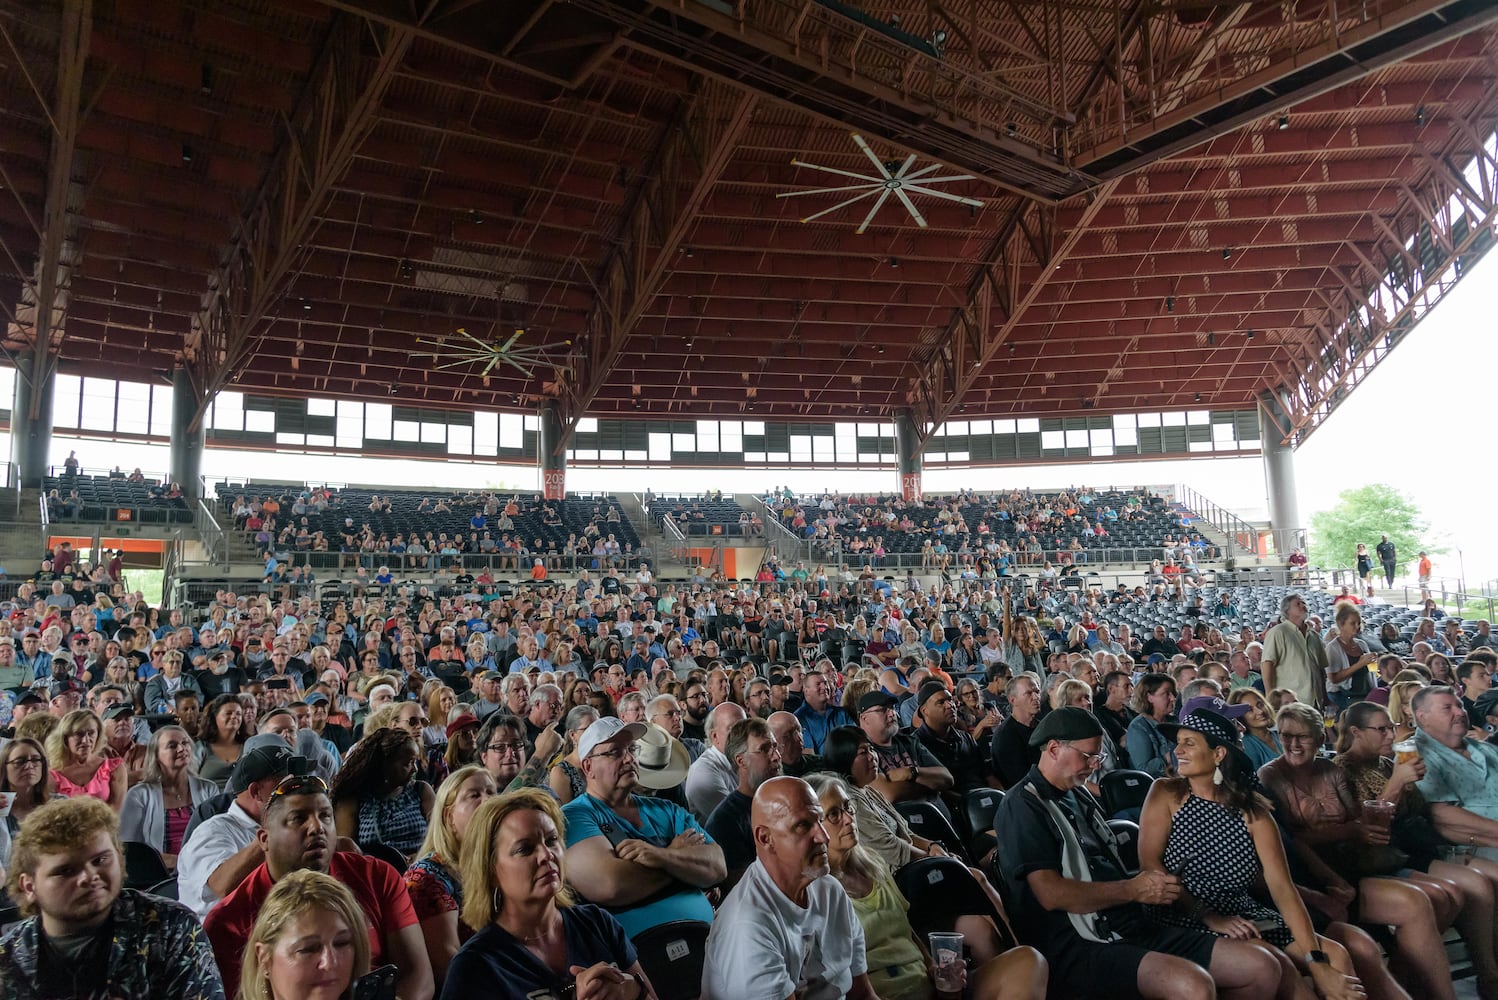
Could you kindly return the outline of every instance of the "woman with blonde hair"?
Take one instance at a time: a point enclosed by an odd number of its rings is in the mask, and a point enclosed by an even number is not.
[[[104,802],[117,812],[121,809],[127,788],[124,758],[108,755],[107,746],[102,738],[103,726],[98,716],[88,709],[77,709],[64,716],[61,723],[47,738],[46,747],[54,784],[58,792],[65,797],[90,796]]]
[[[306,870],[290,872],[276,882],[263,903],[246,944],[237,994],[238,1000],[344,1000],[352,996],[354,982],[369,971],[370,957],[369,931],[365,916],[350,890],[327,874]]]
[[[167,725],[153,733],[148,745],[142,781],[127,790],[121,812],[120,835],[122,840],[149,844],[159,852],[168,868],[175,868],[176,858],[194,808],[220,791],[217,785],[196,775],[192,760],[193,742],[186,730],[177,725]]]
[[[1231,705],[1247,704],[1250,710],[1240,720],[1245,730],[1242,741],[1244,751],[1256,770],[1281,755],[1283,748],[1274,727],[1274,715],[1266,698],[1257,689],[1247,687],[1231,690],[1226,701]]]
[[[1412,704],[1415,694],[1421,689],[1427,686],[1423,680],[1396,679],[1389,689],[1388,713],[1395,727],[1394,740],[1398,742],[1413,738],[1416,730]]]
[[[485,801],[470,820],[462,842],[460,868],[463,891],[462,920],[476,931],[450,962],[440,996],[445,1000],[463,1000],[476,995],[530,996],[540,991],[606,1000],[654,1000],[655,994],[638,961],[635,949],[614,917],[596,905],[573,904],[565,883],[564,820],[556,801],[543,790],[525,788]]]
[[[463,903],[462,885],[457,870],[463,836],[473,815],[482,804],[497,794],[495,780],[481,765],[468,765],[451,773],[437,790],[433,808],[433,818],[417,854],[418,858],[405,872],[404,879],[420,925],[438,988],[442,985],[448,966],[462,943],[472,936],[472,930],[457,918]]]

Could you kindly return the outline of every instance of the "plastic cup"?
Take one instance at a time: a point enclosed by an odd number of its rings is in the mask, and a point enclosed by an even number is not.
[[[963,983],[960,971],[963,961],[963,935],[959,933],[944,933],[934,932],[929,935],[929,945],[933,963],[936,968],[934,987],[938,994],[959,996],[963,990]]]
[[[1420,760],[1420,756],[1417,745],[1413,739],[1409,739],[1393,744],[1396,765]]]
[[[16,796],[16,792],[0,792],[0,819],[8,817],[11,811],[14,800]]]
[[[1388,831],[1391,827],[1395,812],[1395,807],[1393,803],[1381,800],[1364,800],[1362,804],[1362,820],[1370,827]]]

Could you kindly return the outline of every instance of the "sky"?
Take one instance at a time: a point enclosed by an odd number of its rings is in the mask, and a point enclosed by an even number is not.
[[[1498,534],[1476,526],[1473,500],[1494,473],[1482,456],[1490,429],[1487,393],[1494,391],[1492,373],[1498,370],[1498,291],[1498,252],[1481,261],[1294,454],[1300,516],[1307,526],[1315,512],[1335,507],[1340,491],[1376,482],[1388,483],[1410,496],[1431,524],[1433,542],[1451,550],[1435,558],[1436,577],[1465,580],[1469,592],[1498,577]],[[1026,487],[1184,485],[1250,521],[1267,521],[1266,485],[1260,457],[925,471],[922,488],[930,495],[966,488],[984,491]],[[438,472],[431,462],[313,455],[234,452],[210,448],[204,453],[204,472],[210,481],[227,477],[391,485],[437,483],[445,487],[499,487],[538,490],[538,472],[528,467],[448,462]],[[566,484],[572,491],[642,491],[648,483],[657,493],[719,490],[755,494],[781,484],[806,492],[897,489],[894,469],[831,472],[755,470],[617,470],[573,468]],[[163,471],[168,464],[165,448],[59,437],[53,439],[53,464],[59,465],[73,448],[86,468],[121,467]]]

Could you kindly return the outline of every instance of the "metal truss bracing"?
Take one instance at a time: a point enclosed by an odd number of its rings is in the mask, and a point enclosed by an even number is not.
[[[617,248],[608,258],[597,286],[597,298],[584,326],[573,360],[574,378],[563,379],[563,427],[556,446],[559,454],[566,446],[599,390],[612,376],[621,353],[672,266],[707,193],[718,178],[749,121],[755,102],[755,96],[710,79],[703,79],[696,94],[666,130],[621,231]]]
[[[13,315],[17,336],[29,342],[29,370],[21,373],[36,386],[49,377],[65,329],[72,275],[79,253],[76,223],[84,192],[77,154],[77,138],[85,113],[85,82],[92,24],[92,0],[67,0],[62,5],[58,33],[55,93],[49,95],[28,72],[28,80],[51,128],[45,194],[40,221],[32,220],[39,243],[34,270],[24,284],[21,300]],[[4,33],[11,57],[21,64],[25,59],[8,31]],[[30,420],[42,417],[38,410],[43,394],[32,392]],[[4,253],[25,274],[9,245]]]
[[[1402,185],[1400,211],[1378,221],[1380,236],[1371,246],[1359,248],[1360,264],[1345,275],[1340,288],[1330,294],[1324,318],[1317,322],[1294,371],[1301,372],[1278,387],[1289,424],[1275,428],[1285,442],[1297,446],[1321,424],[1498,241],[1498,113],[1491,104],[1488,113],[1464,125],[1452,150],[1430,156],[1430,172],[1422,185]],[[1465,163],[1459,153],[1474,151]]]
[[[1010,221],[968,288],[967,302],[958,309],[929,357],[916,358],[919,373],[909,392],[921,449],[944,422],[961,407],[969,391],[977,382],[981,370],[992,362],[1013,331],[1015,324],[1042,292],[1051,276],[1060,268],[1116,186],[1115,180],[1085,195],[1086,204],[1073,228],[1058,234],[1056,208],[1027,201],[1014,207]]]
[[[260,326],[311,251],[310,243],[334,185],[344,177],[355,154],[375,122],[380,103],[412,41],[412,32],[401,27],[384,28],[354,17],[334,18],[324,49],[297,110],[286,123],[282,143],[210,282],[182,351],[201,399],[190,429],[196,430],[214,394],[238,373],[254,351]],[[373,40],[372,65],[366,55],[365,39]]]

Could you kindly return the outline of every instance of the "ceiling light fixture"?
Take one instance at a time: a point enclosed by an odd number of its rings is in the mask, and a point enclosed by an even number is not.
[[[194,155],[192,147],[186,144],[183,144],[181,150],[181,158],[184,163],[191,163]]]
[[[1422,105],[1417,109],[1415,118],[1417,125],[1422,126],[1426,125],[1426,110]]]
[[[1288,116],[1283,115],[1278,118],[1277,126],[1279,130],[1287,130],[1289,127],[1290,120]]]
[[[1167,313],[1173,313],[1174,310],[1175,300],[1173,296],[1168,296],[1165,300],[1165,305]]]
[[[1222,251],[1222,259],[1227,260],[1231,259],[1232,255],[1232,251],[1231,248],[1224,248]]]
[[[896,257],[892,256],[888,258],[888,265],[892,268],[900,268],[900,260]]]
[[[1194,395],[1194,401],[1198,403],[1202,402],[1202,396],[1199,392]]]

